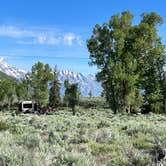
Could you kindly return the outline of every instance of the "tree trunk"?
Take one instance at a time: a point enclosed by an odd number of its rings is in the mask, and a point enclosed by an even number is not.
[[[8,101],[8,111],[10,111],[10,107],[11,103],[9,99]]]
[[[113,84],[111,87],[112,101],[114,103],[110,104],[112,105],[112,108],[115,115],[117,113],[117,109],[115,95],[115,90]]]
[[[164,97],[163,102],[163,113],[166,113],[166,99]]]
[[[76,113],[75,106],[72,106],[72,111],[74,116]]]

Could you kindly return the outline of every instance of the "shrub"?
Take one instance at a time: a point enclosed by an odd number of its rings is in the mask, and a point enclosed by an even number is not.
[[[3,131],[10,129],[10,125],[11,127],[10,123],[9,123],[6,121],[0,121],[0,131],[1,131],[5,130]]]

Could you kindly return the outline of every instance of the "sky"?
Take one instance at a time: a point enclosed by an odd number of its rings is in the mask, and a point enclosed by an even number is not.
[[[134,21],[135,24],[139,22],[141,13],[146,12],[156,12],[162,16],[165,22],[159,29],[158,33],[162,38],[164,44],[166,44],[166,21],[165,0],[0,0],[0,57],[3,57],[10,65],[18,67],[22,69],[30,71],[32,66],[39,61],[50,64],[51,68],[57,63],[59,70],[70,70],[76,72],[80,72],[84,74],[93,74],[97,72],[96,67],[91,67],[88,65],[89,59],[89,54],[86,45],[86,41],[92,34],[93,27],[97,24],[101,24],[104,22],[108,22],[110,18],[113,14],[119,13],[125,10],[128,10],[135,16]]]

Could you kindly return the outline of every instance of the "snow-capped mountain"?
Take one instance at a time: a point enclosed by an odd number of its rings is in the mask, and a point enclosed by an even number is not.
[[[26,71],[20,69],[15,67],[10,66],[3,58],[0,58],[0,71],[8,75],[18,79],[22,77],[26,74]]]
[[[64,88],[63,84],[66,79],[68,79],[70,83],[78,83],[80,91],[83,97],[84,96],[88,96],[88,94],[91,90],[93,96],[100,96],[102,90],[101,85],[98,81],[97,83],[95,76],[90,74],[85,76],[86,75],[80,74],[82,73],[77,73],[67,70],[62,70],[64,71],[59,71],[58,74],[58,78],[62,84],[62,94],[64,94]]]
[[[59,79],[62,86],[61,90],[62,96],[64,93],[64,86],[63,84],[66,79],[68,79],[70,83],[78,83],[80,91],[83,97],[84,96],[88,96],[88,94],[91,90],[93,96],[98,96],[100,95],[102,90],[101,85],[100,83],[96,81],[95,76],[90,74],[88,75],[84,75],[80,73],[76,73],[68,70],[61,70],[63,71],[58,71],[58,79]],[[23,77],[27,72],[18,68],[10,66],[3,58],[0,58],[0,71],[4,73],[17,79],[19,79]]]

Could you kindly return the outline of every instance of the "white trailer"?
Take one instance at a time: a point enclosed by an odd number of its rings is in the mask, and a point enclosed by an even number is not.
[[[33,112],[37,112],[38,110],[38,104],[36,102],[32,101],[21,101],[19,104],[19,109],[18,107],[19,111],[19,112],[28,113]]]

